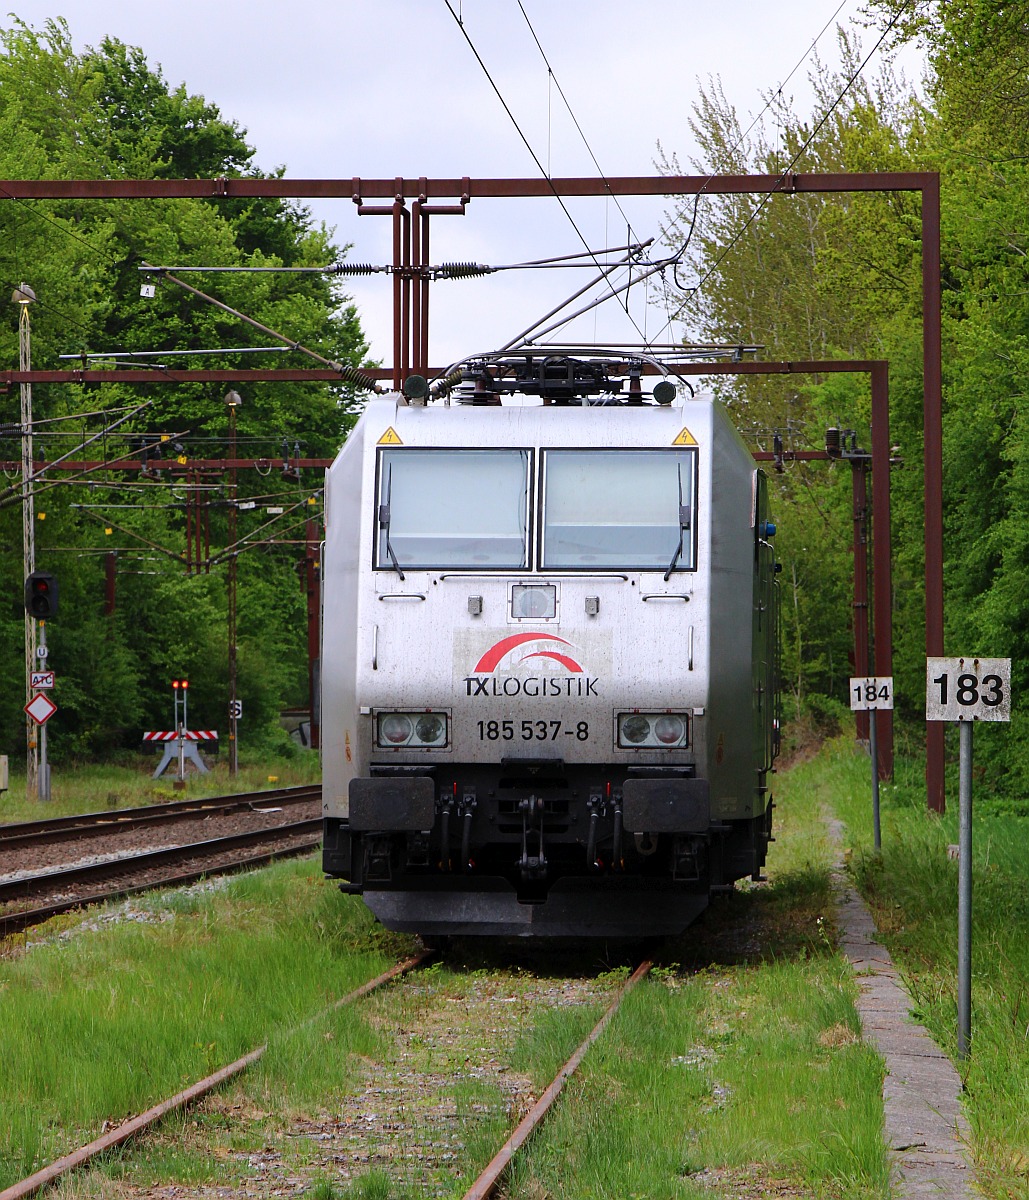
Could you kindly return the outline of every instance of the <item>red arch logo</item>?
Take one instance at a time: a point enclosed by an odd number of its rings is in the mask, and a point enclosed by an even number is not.
[[[571,673],[583,673],[583,667],[570,655],[559,650],[545,648],[550,644],[556,644],[562,647],[572,647],[571,643],[557,636],[534,633],[520,633],[503,638],[486,651],[473,669],[474,674],[493,673],[504,658],[520,647],[532,644],[541,644],[544,648],[534,650],[522,656],[518,661],[522,662],[538,658],[548,659],[559,663]]]

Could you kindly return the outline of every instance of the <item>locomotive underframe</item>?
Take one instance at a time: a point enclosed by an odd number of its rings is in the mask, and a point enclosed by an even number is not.
[[[324,858],[326,872],[348,880],[341,890],[362,894],[370,909],[391,928],[429,934],[561,936],[601,932],[609,936],[655,936],[679,933],[705,909],[710,893],[745,877],[759,879],[771,831],[771,801],[759,818],[723,821],[711,818],[708,781],[695,778],[691,766],[661,770],[597,764],[575,766],[556,760],[505,760],[499,765],[472,764],[448,766],[443,779],[434,768],[373,766],[371,777],[351,781],[350,818],[326,820]]]

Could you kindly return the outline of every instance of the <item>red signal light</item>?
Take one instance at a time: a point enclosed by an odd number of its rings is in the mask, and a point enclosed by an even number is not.
[[[56,615],[58,600],[58,582],[56,576],[47,571],[34,571],[25,580],[24,598],[26,611],[35,619],[44,620]]]
[[[172,686],[174,690],[178,690],[180,686],[180,681],[176,679],[172,681]]]
[[[182,680],[181,683],[181,687],[184,689],[188,689],[189,684],[187,680]]]

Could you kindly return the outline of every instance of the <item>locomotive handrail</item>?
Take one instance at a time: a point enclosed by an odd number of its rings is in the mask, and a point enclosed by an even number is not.
[[[660,592],[658,593],[641,593],[641,600],[645,601],[654,600],[682,600],[689,603],[691,596],[686,593],[672,593]]]
[[[424,601],[428,598],[426,593],[413,593],[386,593],[380,594],[378,598],[380,601],[395,600],[411,600]]]
[[[629,581],[629,575],[617,572],[605,573],[592,573],[566,569],[562,571],[544,572],[541,577],[545,580],[550,578],[579,580],[586,579],[616,580]],[[439,580],[456,579],[494,579],[498,576],[495,571],[493,574],[461,572],[446,572],[439,575]]]

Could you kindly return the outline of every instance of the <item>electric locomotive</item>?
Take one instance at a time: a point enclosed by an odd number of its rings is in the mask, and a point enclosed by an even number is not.
[[[654,936],[678,933],[705,909],[712,891],[760,874],[772,832],[769,775],[777,749],[777,581],[766,481],[720,402],[682,396],[665,365],[640,357],[530,351],[470,360],[438,398],[415,376],[404,390],[372,398],[326,477],[321,676],[325,868],[390,928],[427,935]]]

